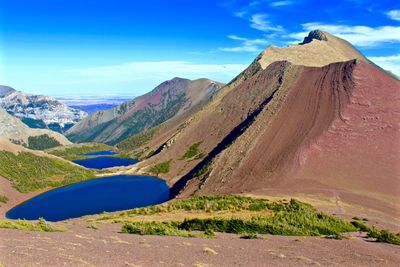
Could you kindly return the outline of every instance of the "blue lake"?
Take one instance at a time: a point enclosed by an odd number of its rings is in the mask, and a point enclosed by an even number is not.
[[[80,160],[78,160],[72,161],[78,164],[87,168],[91,168],[98,169],[114,167],[119,166],[126,166],[134,164],[138,162],[138,160],[132,159],[122,158],[107,156],[99,156],[97,157]]]
[[[110,212],[163,203],[169,199],[169,189],[165,181],[157,178],[145,176],[124,176],[120,175],[103,178],[99,178],[81,182],[52,190],[37,196],[15,207],[6,213],[6,217],[10,219],[22,219],[33,220],[42,217],[49,221],[57,221],[92,214],[97,214],[105,211]]]
[[[112,155],[116,155],[117,153],[115,151],[111,150],[106,150],[104,151],[93,152],[91,153],[83,154],[83,156],[99,156]]]

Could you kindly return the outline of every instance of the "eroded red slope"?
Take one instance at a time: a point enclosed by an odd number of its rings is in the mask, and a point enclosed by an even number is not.
[[[400,82],[371,65],[363,62],[350,61],[343,63],[335,63],[321,68],[303,67],[297,79],[289,89],[285,99],[279,110],[271,117],[266,107],[249,129],[215,159],[209,176],[199,189],[194,190],[189,187],[200,187],[193,182],[187,189],[188,192],[205,193],[237,193],[241,192],[286,193],[319,193],[338,194],[348,201],[383,211],[395,215],[399,215],[400,175]]]

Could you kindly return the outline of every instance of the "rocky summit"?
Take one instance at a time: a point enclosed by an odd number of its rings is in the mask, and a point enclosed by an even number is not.
[[[62,133],[87,116],[87,113],[83,111],[69,107],[65,104],[51,97],[42,95],[35,95],[29,94],[19,91],[7,86],[0,86],[0,107],[1,107],[14,116],[21,119],[27,125],[34,128],[48,128]]]

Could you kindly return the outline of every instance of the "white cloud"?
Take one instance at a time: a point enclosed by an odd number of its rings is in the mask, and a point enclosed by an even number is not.
[[[226,82],[230,80],[247,67],[247,65],[241,64],[199,64],[183,61],[145,61],[143,62],[133,62],[125,64],[108,66],[97,67],[78,69],[74,69],[66,71],[67,74],[87,79],[95,79],[99,81],[112,82],[112,81],[121,82],[130,82],[134,83],[138,81],[151,81],[154,83],[159,83],[177,76],[185,78],[193,79],[205,77],[219,81]]]
[[[386,13],[386,15],[390,18],[394,20],[400,21],[400,10],[392,10]]]
[[[384,69],[390,71],[399,77],[400,77],[400,54],[395,54],[397,55],[386,56],[368,57],[369,59]]]
[[[353,26],[343,25],[325,24],[317,22],[310,23],[302,24],[302,26],[305,31],[303,32],[293,33],[288,35],[289,38],[295,39],[301,41],[303,37],[307,35],[310,30],[319,29],[330,33],[344,39],[348,41],[354,45],[361,47],[372,47],[387,43],[396,43],[400,42],[400,26],[387,26],[375,27],[375,28],[367,26]]]
[[[293,3],[293,1],[278,1],[270,3],[270,6],[275,7],[285,6],[292,5]]]
[[[229,38],[236,41],[240,41],[241,45],[240,46],[232,47],[227,47],[219,48],[220,51],[229,52],[259,52],[268,42],[267,40],[263,39],[251,39],[240,37],[235,35],[231,35],[227,37]]]
[[[279,32],[284,30],[283,29],[281,26],[273,26],[267,19],[267,15],[265,14],[255,14],[251,16],[250,21],[251,22],[250,27],[251,27],[258,30],[266,32],[271,31]]]

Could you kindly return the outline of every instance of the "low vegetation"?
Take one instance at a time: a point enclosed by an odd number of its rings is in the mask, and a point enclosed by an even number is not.
[[[395,234],[387,230],[381,230],[377,229],[374,227],[370,227],[359,221],[353,221],[351,222],[359,231],[366,232],[368,237],[373,238],[375,238],[377,242],[381,242],[393,244],[398,245],[400,245],[400,233]]]
[[[51,224],[47,222],[43,219],[40,219],[36,222],[32,222],[24,220],[0,220],[0,228],[16,229],[21,230],[33,231],[52,232],[63,232],[68,230],[65,227],[57,226]]]
[[[340,218],[319,212],[310,205],[296,200],[271,202],[265,199],[254,198],[239,196],[229,195],[225,196],[201,196],[183,200],[175,200],[165,204],[131,210],[112,216],[104,215],[96,219],[99,221],[124,222],[122,231],[127,233],[142,234],[155,234],[189,236],[200,233],[203,237],[215,232],[234,233],[252,238],[261,234],[313,236],[331,236],[340,239],[343,233],[355,231],[356,227]]]
[[[77,160],[87,158],[86,156],[82,156],[85,154],[102,151],[107,150],[111,150],[114,148],[112,147],[104,144],[96,143],[88,143],[86,144],[82,144],[79,146],[64,147],[52,149],[48,149],[46,152],[63,158],[69,160]]]
[[[157,175],[159,175],[161,173],[168,173],[170,169],[170,166],[171,160],[169,160],[155,165],[151,167],[149,171],[154,174]]]
[[[147,130],[139,133],[129,137],[124,140],[116,145],[117,147],[123,151],[129,151],[127,152],[133,151],[148,143],[148,142],[154,135],[158,130],[160,128],[157,126]]]
[[[0,202],[6,204],[8,201],[9,200],[7,196],[3,195],[0,195]]]
[[[16,154],[5,151],[0,151],[0,175],[11,181],[13,187],[19,191],[25,193],[30,192],[49,187],[56,187],[88,179],[94,177],[93,171],[80,167],[71,164],[62,160],[45,157],[40,157],[28,152],[23,152]]]
[[[46,134],[42,134],[44,135],[34,136],[29,136],[28,139],[28,146],[26,146],[30,149],[37,150],[43,150],[56,147],[61,145],[55,138],[51,137]]]
[[[201,145],[202,141],[195,143],[188,148],[188,149],[182,157],[181,159],[190,159],[194,157],[196,158],[194,159],[202,159],[200,158],[204,157],[204,153],[200,152],[199,151],[199,146]]]

